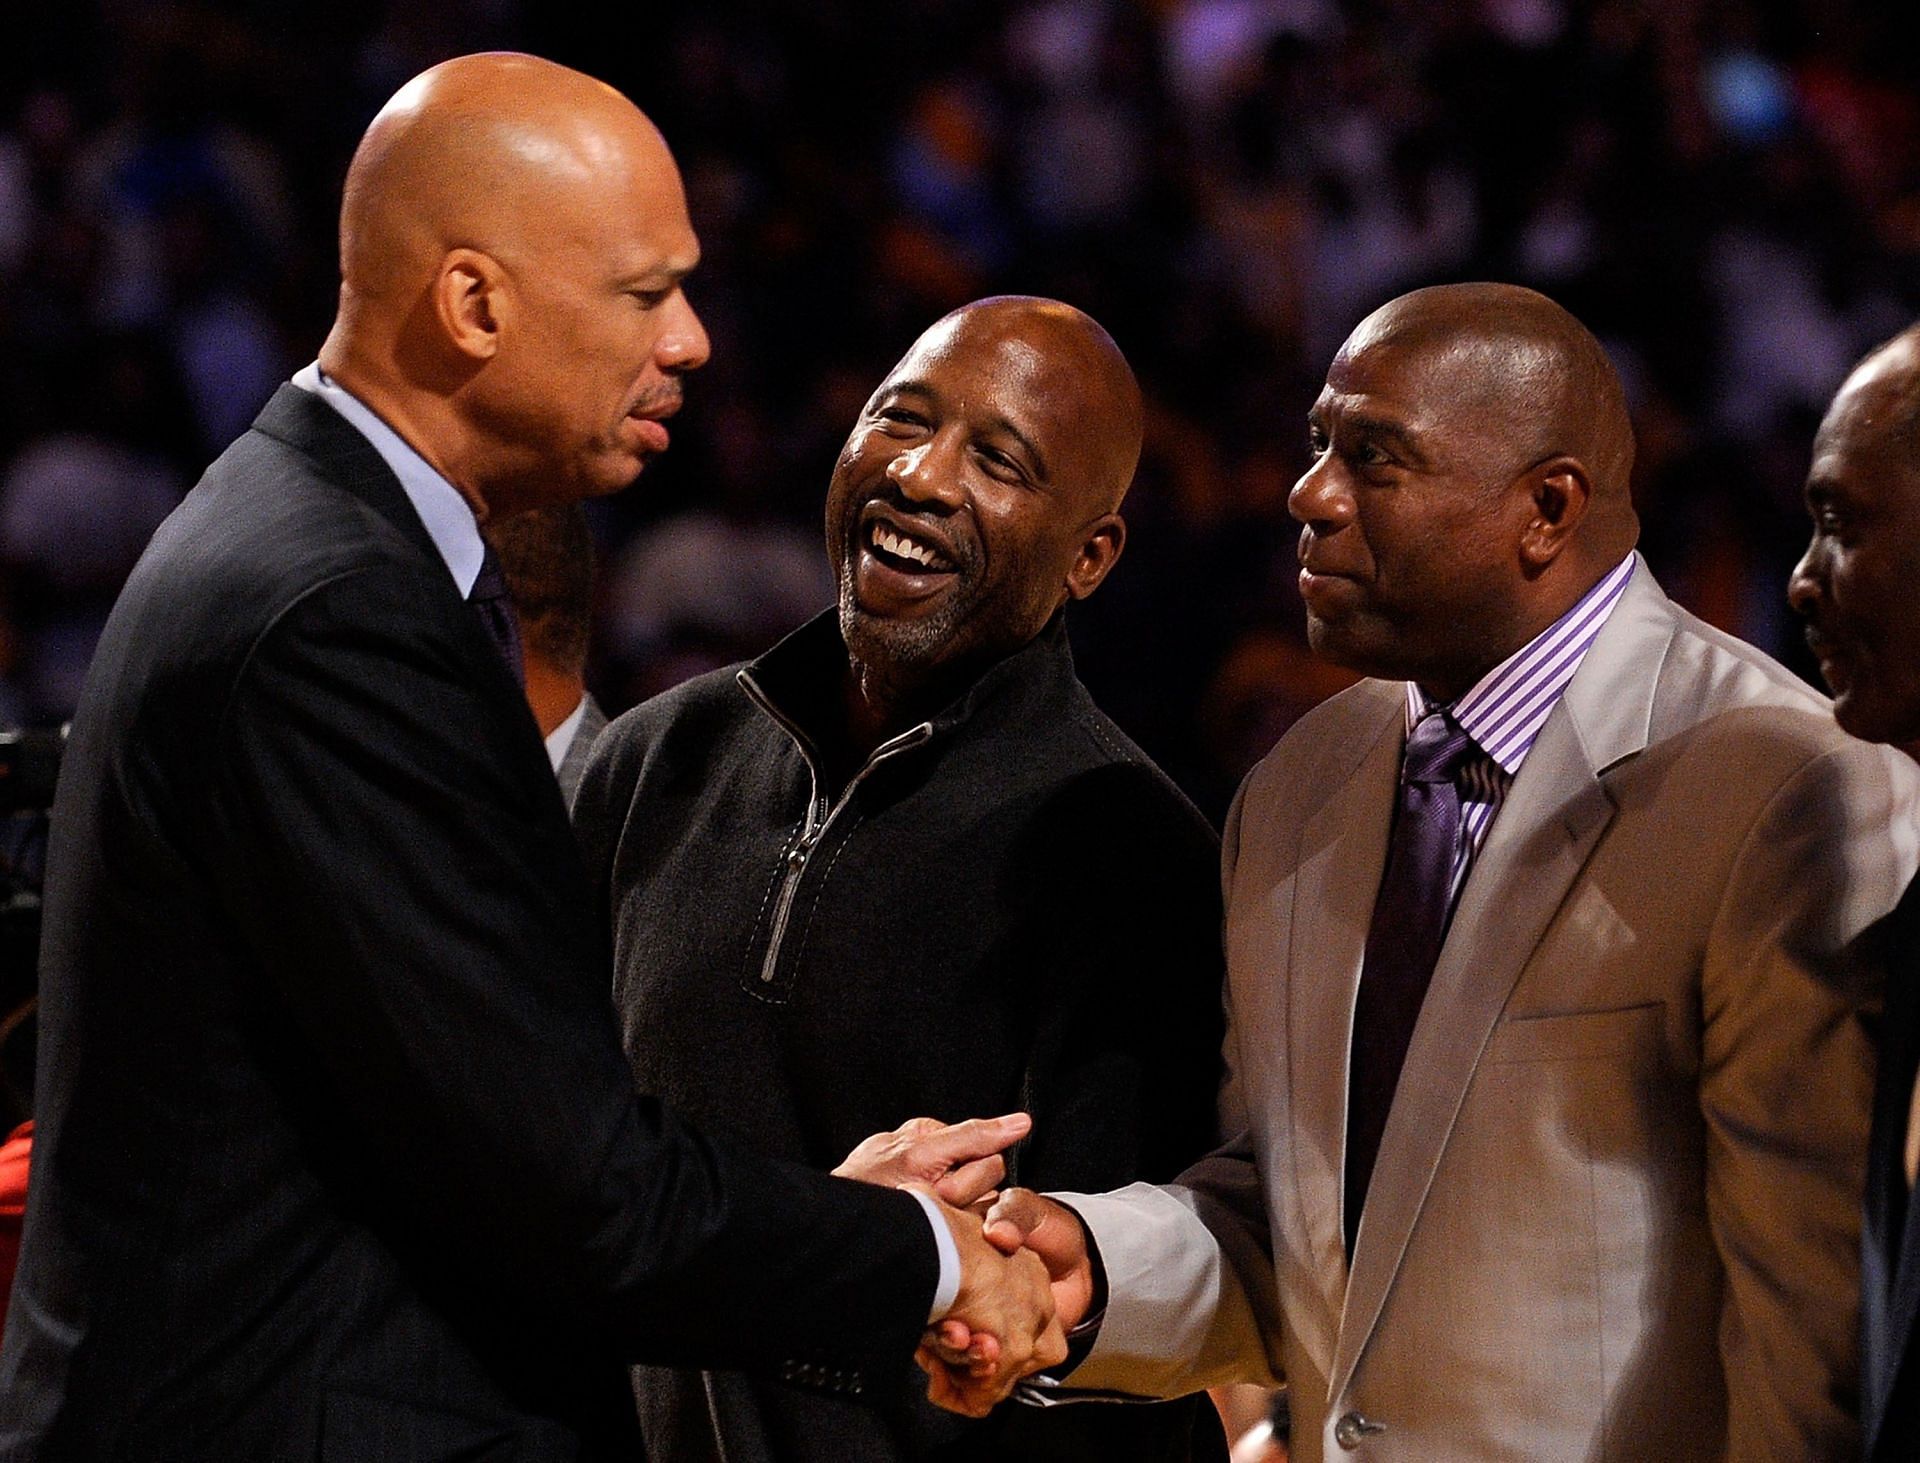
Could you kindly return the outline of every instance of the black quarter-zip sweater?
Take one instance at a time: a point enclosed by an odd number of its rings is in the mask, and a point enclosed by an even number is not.
[[[1213,1143],[1222,1019],[1218,837],[1184,795],[1097,709],[1075,676],[1062,619],[983,675],[939,715],[895,737],[836,781],[822,759],[842,723],[846,650],[830,610],[745,667],[704,675],[634,708],[603,732],[578,792],[573,815],[615,936],[615,997],[637,1083],[695,1122],[764,1152],[831,1169],[864,1137],[923,1114],[949,1121],[1026,1109],[1035,1129],[1012,1157],[1010,1183],[1087,1191],[1170,1177]],[[1225,1457],[1210,1404],[1004,1406],[982,1423],[942,1413],[923,1401],[924,1377],[905,1364],[897,1377],[755,1376],[641,1369],[635,1383],[650,1456],[665,1460],[1117,1460]]]

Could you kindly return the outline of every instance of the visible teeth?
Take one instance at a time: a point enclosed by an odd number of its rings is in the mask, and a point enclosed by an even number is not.
[[[876,525],[873,534],[873,543],[876,548],[924,567],[935,567],[938,561],[932,551],[894,532],[882,525]]]

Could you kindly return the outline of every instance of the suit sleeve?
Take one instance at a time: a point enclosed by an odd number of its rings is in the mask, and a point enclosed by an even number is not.
[[[1234,1382],[1281,1384],[1281,1325],[1262,1182],[1248,1136],[1235,1070],[1239,1032],[1228,1000],[1224,1045],[1226,1074],[1218,1100],[1218,1129],[1228,1135],[1223,1144],[1162,1188],[1139,1183],[1109,1194],[1058,1194],[1079,1212],[1096,1239],[1107,1274],[1109,1294],[1106,1316],[1089,1357],[1066,1378],[1069,1388],[1165,1398]],[[1231,902],[1245,785],[1229,810],[1222,857],[1222,884]]]
[[[1727,1276],[1718,1336],[1728,1389],[1729,1457],[1840,1457],[1857,1451],[1859,1233],[1874,1060],[1861,1009],[1878,993],[1882,975],[1865,931],[1895,903],[1913,861],[1897,840],[1914,815],[1908,779],[1886,750],[1855,742],[1811,761],[1779,789],[1745,838],[1712,930],[1703,966],[1700,1101],[1705,1122],[1707,1218]]]
[[[592,918],[576,846],[531,728],[514,723],[511,684],[448,604],[439,622],[423,616],[434,598],[416,572],[381,568],[333,580],[290,609],[255,647],[225,706],[211,807],[226,854],[215,879],[254,965],[275,975],[261,999],[279,1003],[299,1049],[382,1182],[369,1186],[370,1222],[402,1250],[465,1285],[517,1292],[522,1304],[607,1339],[634,1360],[721,1365],[778,1362],[798,1354],[860,1365],[905,1357],[924,1323],[937,1261],[925,1217],[912,1197],[732,1155],[633,1093],[610,1010],[604,934]]]

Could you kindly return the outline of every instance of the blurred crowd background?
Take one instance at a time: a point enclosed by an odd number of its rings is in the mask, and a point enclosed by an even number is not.
[[[625,496],[591,505],[601,573],[590,684],[611,712],[704,668],[755,653],[829,600],[819,512],[833,458],[865,396],[917,333],[947,307],[996,291],[1059,295],[1106,323],[1135,365],[1151,403],[1147,452],[1126,509],[1133,535],[1120,570],[1069,622],[1093,694],[1217,819],[1240,775],[1299,712],[1345,680],[1304,655],[1286,492],[1305,463],[1305,414],[1334,349],[1367,309],[1410,286],[1466,277],[1514,280],[1546,290],[1594,327],[1623,371],[1637,416],[1646,555],[1681,602],[1811,674],[1782,589],[1805,536],[1798,493],[1818,412],[1857,354],[1920,315],[1920,6],[1859,0],[883,0],[718,0],[619,8],[494,0],[431,4],[66,1],[13,8],[0,58],[0,725],[45,726],[68,716],[113,594],[156,524],[280,382],[313,357],[334,307],[338,188],[353,143],[382,100],[425,64],[475,48],[526,48],[593,72],[628,92],[660,125],[681,159],[706,259],[689,288],[715,342],[665,457]]]

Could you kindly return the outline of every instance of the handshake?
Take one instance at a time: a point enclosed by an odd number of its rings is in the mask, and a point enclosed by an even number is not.
[[[1027,1134],[1032,1122],[1024,1113],[947,1125],[930,1118],[913,1118],[898,1129],[868,1138],[833,1172],[840,1177],[917,1190],[935,1199],[950,1229],[960,1260],[959,1290],[947,1310],[929,1325],[915,1358],[929,1377],[928,1398],[948,1410],[980,1418],[1006,1398],[1021,1379],[1067,1359],[1067,1333],[1085,1318],[1092,1300],[1093,1278],[1085,1232],[1074,1212],[1025,1188],[996,1192],[1006,1168],[1000,1152]]]

